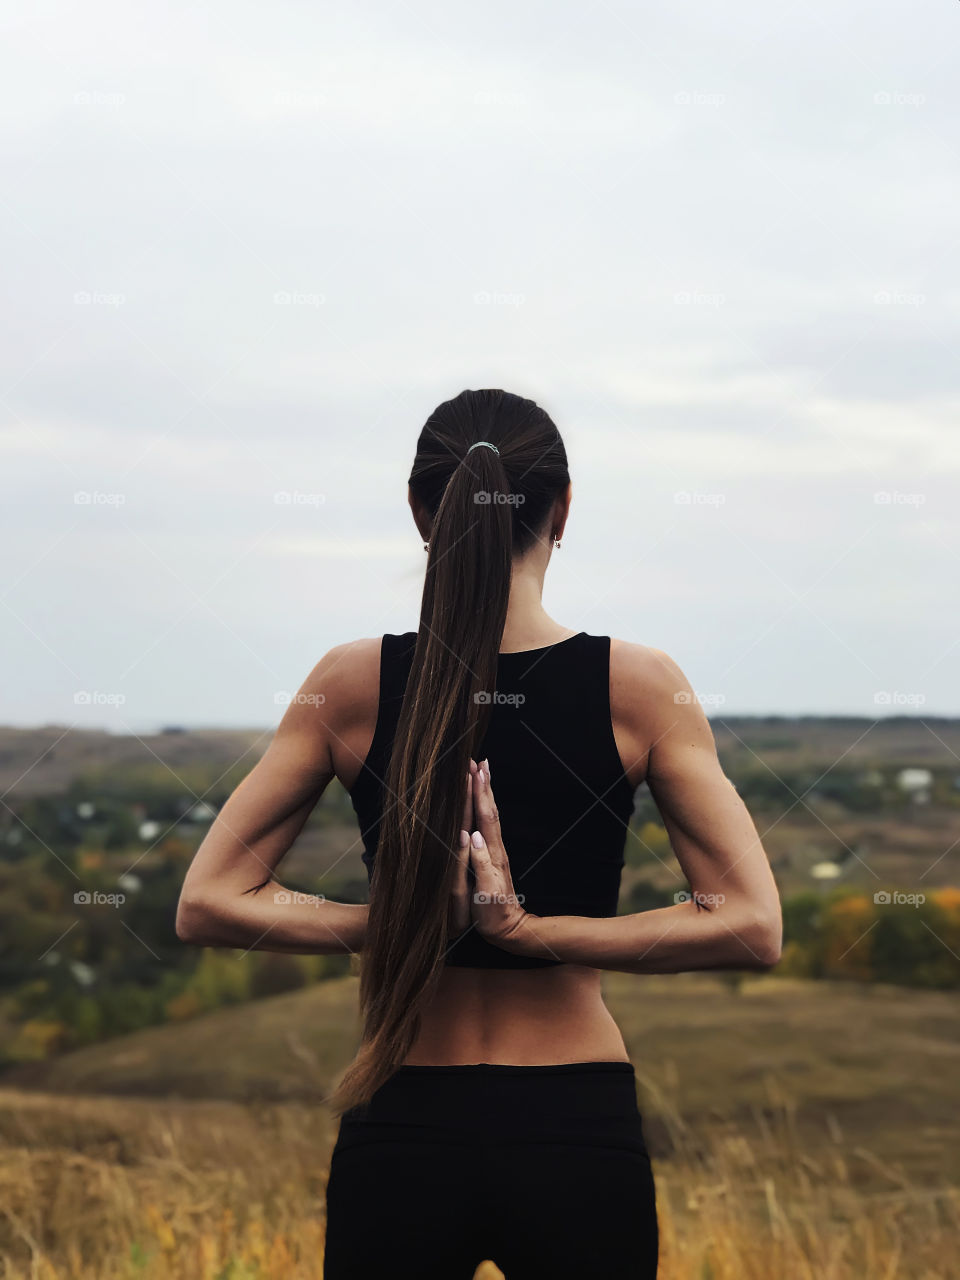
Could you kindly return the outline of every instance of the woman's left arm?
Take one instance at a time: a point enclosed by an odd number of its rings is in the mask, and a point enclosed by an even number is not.
[[[648,759],[647,783],[664,819],[673,850],[691,888],[690,897],[673,905],[615,917],[537,916],[526,912],[514,891],[487,770],[474,779],[474,805],[482,846],[470,848],[476,882],[473,913],[480,934],[503,949],[520,954],[622,972],[679,972],[706,969],[770,969],[781,954],[782,923],[779,896],[769,863],[752,818],[718,762],[712,729],[684,675],[665,653],[647,650],[644,713],[657,723]]]
[[[367,905],[340,903],[286,889],[274,877],[275,868],[292,845],[333,775],[330,728],[332,673],[342,662],[337,683],[350,668],[349,644],[332,648],[315,667],[286,711],[265,754],[226,801],[196,853],[185,878],[177,910],[176,929],[179,939],[199,945],[298,953],[347,953],[361,950],[368,910]]]

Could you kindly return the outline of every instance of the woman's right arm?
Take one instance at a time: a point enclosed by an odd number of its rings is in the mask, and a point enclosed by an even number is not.
[[[357,677],[349,657],[350,644],[332,648],[315,667],[286,711],[265,754],[226,801],[196,853],[185,878],[177,910],[176,929],[179,939],[199,945],[298,953],[344,953],[361,951],[368,909],[366,904],[338,903],[288,890],[274,878],[275,869],[295,840],[334,773],[331,746],[337,704],[350,694],[349,682]]]

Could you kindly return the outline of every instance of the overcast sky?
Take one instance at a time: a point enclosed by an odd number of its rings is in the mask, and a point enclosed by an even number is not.
[[[271,725],[323,651],[347,639],[416,628],[425,555],[404,499],[417,434],[433,407],[466,388],[501,387],[540,401],[567,443],[575,495],[562,546],[548,569],[544,606],[561,625],[665,648],[718,713],[958,714],[958,582],[960,124],[954,62],[960,6],[939,1],[885,10],[867,2],[794,5],[491,3],[394,3],[20,6],[2,29],[2,399],[4,723],[148,729],[163,724]]]

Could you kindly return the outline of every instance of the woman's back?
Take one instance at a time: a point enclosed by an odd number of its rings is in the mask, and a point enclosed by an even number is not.
[[[581,631],[539,648],[499,654],[496,689],[489,691],[490,720],[478,757],[489,757],[504,840],[511,853],[515,889],[527,910],[538,914],[615,915],[626,831],[638,778],[634,754],[621,755],[634,743],[628,726],[616,724],[611,701],[611,669],[618,642]],[[524,1064],[628,1058],[619,1031],[601,999],[599,970],[515,955],[489,944],[472,928],[449,950],[436,992],[426,1008],[407,1062],[498,1062]],[[412,660],[416,632],[359,643],[350,685],[377,693],[362,699],[363,713],[333,755],[339,778],[350,792],[360,825],[368,874],[375,870],[381,810],[393,800],[386,794],[386,768]]]

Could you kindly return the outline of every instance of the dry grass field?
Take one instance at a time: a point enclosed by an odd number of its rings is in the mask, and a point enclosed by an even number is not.
[[[763,978],[747,981],[739,992],[717,975],[638,977],[607,975],[608,995],[636,1064],[658,1189],[662,1280],[944,1280],[957,1275],[960,1054],[955,995]],[[331,1078],[351,1050],[356,979],[352,977],[171,1026],[158,1027],[71,1054],[0,1084],[0,1251],[4,1280],[320,1280],[322,1273],[323,1189],[335,1125],[321,1102]],[[501,1273],[488,1264],[477,1275],[492,1280]]]
[[[717,974],[637,977],[609,973],[605,988],[637,1069],[641,1105],[656,1178],[661,1236],[661,1280],[950,1280],[960,1276],[960,1026],[957,991]],[[321,1280],[325,1180],[336,1127],[323,1101],[356,1042],[356,976],[195,1016],[145,1029],[6,1070],[0,1078],[0,1280]],[[714,726],[725,770],[758,799],[751,806],[784,896],[814,887],[811,869],[824,859],[837,860],[840,884],[869,894],[883,884],[925,890],[960,883],[960,814],[953,764],[960,753],[960,722],[862,721],[725,719]],[[119,949],[110,930],[82,930],[59,872],[74,865],[105,878],[134,864],[149,886],[155,913],[172,915],[171,859],[187,857],[200,829],[178,826],[173,848],[140,849],[130,815],[183,815],[175,802],[205,794],[215,778],[250,767],[270,740],[264,730],[171,732],[135,738],[51,727],[0,731],[0,784],[38,802],[36,848],[11,843],[9,878],[22,877],[30,892],[6,915],[7,933],[22,950],[41,955],[62,935],[121,962],[100,974],[106,995],[144,955]],[[307,824],[284,865],[284,874],[310,887],[366,890],[358,836],[345,795],[333,788]],[[684,882],[647,805],[629,838],[622,899],[648,886],[671,892]],[[80,793],[117,802],[94,834],[62,819],[56,797],[88,773]],[[908,763],[939,769],[938,791],[930,804],[906,804],[891,788],[895,770]],[[885,772],[885,790],[856,803],[830,789],[840,759],[855,769]],[[170,924],[143,917],[163,955]],[[8,996],[9,1008],[31,991],[29,966]],[[783,773],[803,798],[764,790]],[[61,1016],[42,1003],[15,1022]],[[501,1274],[488,1262],[477,1275],[493,1280]],[[51,841],[64,861],[49,862]]]

